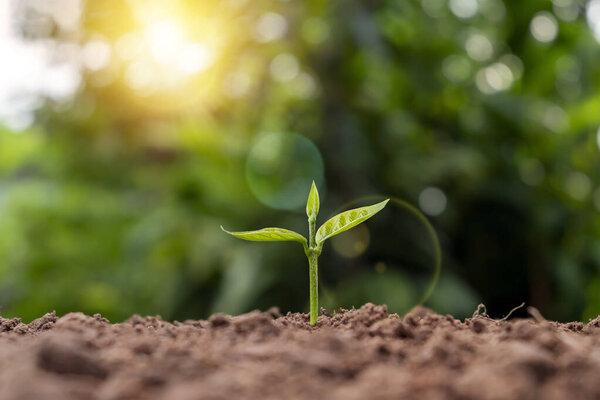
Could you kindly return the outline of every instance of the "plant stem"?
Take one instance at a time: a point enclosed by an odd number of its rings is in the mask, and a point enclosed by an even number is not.
[[[316,247],[316,218],[310,218],[308,219],[309,225],[309,248],[311,249],[315,249]]]
[[[309,217],[308,221],[309,223],[309,248],[305,251],[309,262],[309,273],[310,295],[310,325],[313,326],[316,324],[318,317],[318,260],[321,250],[316,243],[316,217]]]
[[[316,324],[318,316],[318,261],[319,253],[314,249],[310,249],[308,253],[309,267],[310,296],[310,325],[313,326]]]

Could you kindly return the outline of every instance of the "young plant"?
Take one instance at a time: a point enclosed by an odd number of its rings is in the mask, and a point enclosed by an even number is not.
[[[312,327],[316,324],[318,315],[318,258],[321,253],[323,245],[326,239],[346,231],[370,218],[383,209],[389,200],[389,198],[379,203],[369,206],[352,209],[341,213],[331,218],[316,230],[316,220],[319,209],[319,195],[314,180],[309,193],[306,207],[309,229],[309,240],[300,234],[287,229],[270,227],[252,231],[230,232],[221,227],[224,232],[241,239],[252,241],[296,241],[302,244],[309,263],[310,303],[310,323]]]

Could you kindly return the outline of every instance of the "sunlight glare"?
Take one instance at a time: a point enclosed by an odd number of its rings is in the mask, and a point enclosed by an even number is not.
[[[203,43],[198,43],[187,40],[185,33],[180,24],[171,20],[160,20],[149,25],[145,30],[144,37],[152,59],[164,67],[168,67],[170,73],[177,72],[187,75],[193,75],[204,71],[212,65],[214,60],[214,55],[210,49]],[[172,76],[170,77],[176,80],[176,77]]]
[[[210,67],[213,61],[213,55],[206,46],[200,43],[193,43],[185,46],[182,50],[178,64],[181,71],[190,74],[194,74],[205,70]]]
[[[152,55],[155,60],[162,63],[169,63],[176,59],[184,46],[184,38],[183,31],[175,21],[163,20],[150,25],[145,32],[145,39]]]

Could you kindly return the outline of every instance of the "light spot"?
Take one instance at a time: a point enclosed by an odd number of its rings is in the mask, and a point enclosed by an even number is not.
[[[471,65],[469,61],[466,57],[458,55],[450,55],[443,60],[442,65],[442,73],[448,80],[452,82],[459,83],[465,81],[470,76],[471,72]]]
[[[589,194],[591,187],[591,183],[589,177],[585,173],[577,171],[578,172],[572,172],[568,175],[566,179],[565,186],[567,193],[574,199],[580,201],[584,200]]]
[[[569,120],[568,116],[564,110],[560,107],[556,105],[550,105],[545,108],[543,112],[542,119],[542,123],[546,128],[555,133],[562,133],[566,132],[569,128]]]
[[[264,43],[276,40],[282,38],[285,34],[287,30],[287,22],[283,16],[277,13],[269,12],[260,17],[257,23],[255,32],[257,41]]]
[[[493,46],[489,39],[483,34],[476,33],[469,36],[465,43],[465,48],[468,54],[473,60],[478,61],[487,61],[492,57],[493,53]]]
[[[586,18],[589,25],[597,41],[600,42],[600,0],[591,0],[587,5],[586,14]]]
[[[449,7],[453,14],[458,17],[462,19],[467,19],[472,17],[477,14],[478,8],[477,0],[450,0]]]
[[[551,13],[543,11],[536,14],[532,20],[530,24],[530,31],[533,37],[538,41],[544,43],[548,43],[554,41],[558,34],[559,27],[555,17]]]
[[[426,187],[420,194],[418,200],[419,206],[423,212],[431,216],[437,216],[443,213],[446,208],[447,204],[447,200],[446,196],[443,191],[436,187]]]
[[[500,91],[505,90],[511,87],[513,81],[513,77],[512,72],[505,64],[501,63],[496,63],[491,66],[487,68],[485,73],[487,81],[492,88],[496,91]]]
[[[553,13],[561,20],[567,22],[571,22],[575,21],[578,17],[580,12],[580,6],[572,0],[553,0]]]
[[[600,125],[597,130],[596,136],[597,142],[597,144],[600,150]]]
[[[271,61],[270,65],[270,69],[271,75],[276,81],[283,82],[289,82],[293,80],[298,75],[300,71],[300,67],[299,63],[297,59],[294,55],[287,53],[283,53],[278,55]]]
[[[107,42],[99,40],[94,40],[85,44],[81,51],[81,57],[83,65],[90,70],[95,71],[101,70],[110,64],[112,51],[111,46]]]
[[[476,85],[481,92],[487,94],[491,94],[509,89],[512,85],[514,78],[511,69],[500,61],[478,71],[476,78]]]

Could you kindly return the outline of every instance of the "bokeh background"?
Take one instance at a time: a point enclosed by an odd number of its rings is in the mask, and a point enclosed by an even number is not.
[[[441,313],[469,316],[481,301],[496,318],[525,301],[553,320],[585,320],[600,313],[600,0],[334,0],[330,1],[230,0],[211,1],[139,0],[0,0],[0,314],[29,320],[47,311],[100,313],[117,322],[133,314],[159,314],[168,319],[201,318],[216,312],[238,313],[278,305],[283,312],[308,310],[308,271],[305,257],[298,243],[249,243],[222,234],[219,225],[235,231],[276,225],[307,233],[304,202],[313,178],[321,191],[321,222],[344,207],[369,204],[365,196],[383,195],[408,201],[428,216],[439,236],[444,258],[439,284],[425,304]],[[434,243],[418,218],[392,202],[379,216],[327,243],[320,261],[321,303],[328,308],[358,306],[367,301],[388,304],[391,311],[403,313],[416,304],[433,277]]]

